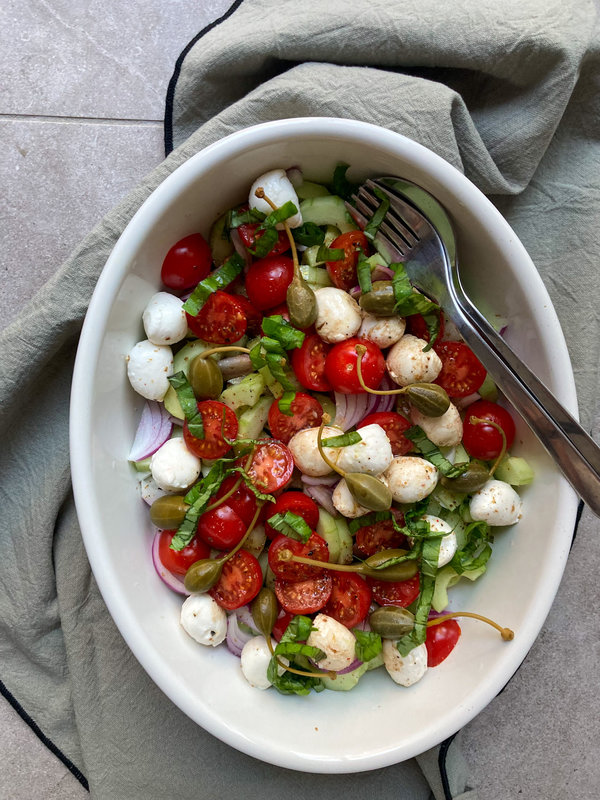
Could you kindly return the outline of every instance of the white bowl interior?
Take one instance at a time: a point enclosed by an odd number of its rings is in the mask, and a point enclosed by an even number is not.
[[[480,612],[516,630],[515,641],[505,644],[489,627],[463,620],[461,642],[446,661],[409,690],[395,685],[381,669],[367,675],[352,693],[328,692],[301,698],[251,689],[241,674],[238,660],[223,647],[214,650],[195,644],[177,625],[181,599],[163,585],[152,568],[150,548],[153,533],[146,506],[138,499],[135,476],[126,460],[144,401],[130,389],[125,370],[125,355],[143,336],[140,317],[147,300],[159,287],[160,264],[169,247],[180,238],[198,230],[206,233],[217,214],[244,198],[254,178],[269,168],[299,165],[310,178],[327,179],[338,162],[350,163],[353,180],[376,174],[396,174],[422,185],[446,206],[457,231],[461,272],[475,300],[507,320],[509,343],[572,412],[577,413],[570,363],[558,321],[537,272],[513,231],[474,186],[439,157],[404,137],[360,122],[328,119],[301,119],[270,123],[237,133],[199,153],[171,175],[145,203],[118,242],[99,281],[82,334],[74,379],[72,405],[72,464],[76,502],[88,556],[108,608],[132,651],[162,690],[194,721],[239,750],[280,766],[313,772],[351,772],[386,766],[422,752],[462,727],[495,696],[519,665],[539,631],[557,589],[568,552],[576,509],[576,497],[524,425],[518,425],[518,442],[512,452],[525,454],[536,470],[536,482],[524,491],[525,511],[519,526],[498,533],[488,573],[474,585],[466,581],[451,591],[451,608]]]

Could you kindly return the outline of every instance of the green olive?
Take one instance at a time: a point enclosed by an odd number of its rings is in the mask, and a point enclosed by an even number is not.
[[[344,477],[346,481],[348,488],[354,499],[358,504],[372,511],[382,511],[387,510],[391,507],[392,501],[392,496],[388,487],[380,480],[371,475],[360,473],[346,473]]]
[[[478,491],[489,480],[490,476],[488,468],[482,463],[478,461],[471,461],[466,471],[458,477],[452,479],[442,476],[441,483],[445,488],[458,492],[468,494]]]
[[[153,502],[150,508],[150,516],[153,524],[160,529],[172,530],[178,528],[183,521],[187,512],[189,505],[184,502],[184,497],[177,495],[166,495],[159,498]]]
[[[267,638],[271,635],[274,626],[277,619],[279,610],[277,600],[273,591],[269,588],[263,587],[251,604],[251,613],[255,624],[258,630]]]
[[[198,400],[212,399],[218,398],[223,389],[223,379],[221,371],[215,361],[210,358],[204,358],[201,353],[193,359],[189,367],[188,378],[195,395]]]
[[[369,616],[369,623],[372,630],[387,639],[397,639],[406,634],[410,633],[414,626],[414,615],[405,608],[390,605],[378,608]]]
[[[406,387],[406,395],[413,406],[424,415],[428,417],[440,417],[447,411],[450,405],[450,400],[448,395],[444,389],[438,385],[430,383],[415,383]]]
[[[309,327],[315,322],[317,315],[317,306],[315,294],[311,288],[300,275],[295,275],[287,290],[286,299],[290,317],[290,321],[293,326],[300,329],[304,329]]]
[[[359,304],[367,313],[377,316],[387,317],[395,315],[395,306],[396,302],[393,287],[391,281],[374,281],[370,291],[362,294],[359,300]]]
[[[202,559],[192,564],[185,574],[184,583],[186,590],[192,593],[200,593],[205,592],[212,588],[220,578],[223,564],[223,559]]]

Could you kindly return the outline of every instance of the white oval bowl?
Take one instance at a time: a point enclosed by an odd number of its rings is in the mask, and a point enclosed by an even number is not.
[[[150,296],[160,288],[160,265],[171,244],[197,230],[206,233],[217,214],[243,199],[254,179],[269,168],[300,166],[309,178],[327,180],[338,162],[352,164],[351,179],[396,174],[423,186],[444,204],[456,228],[462,276],[474,300],[507,320],[507,341],[573,414],[577,413],[573,376],[563,335],[551,301],[533,264],[511,227],[473,184],[439,156],[403,136],[363,122],[329,118],[302,118],[271,122],[237,132],[197,153],[168,177],[143,204],[120,237],[98,281],[83,328],[74,373],[71,412],[71,457],[75,500],[87,553],[106,605],[129,647],[154,681],[178,707],[209,732],[246,754],[282,767],[309,772],[348,773],[388,766],[423,752],[460,729],[492,700],[522,662],[544,622],[559,584],[569,550],[578,499],[522,422],[512,452],[525,455],[536,471],[535,483],[524,490],[524,516],[518,526],[498,532],[487,574],[474,584],[464,581],[451,591],[451,609],[478,611],[514,629],[515,640],[504,644],[495,631],[474,621],[462,620],[462,638],[450,657],[408,690],[394,684],[382,668],[368,674],[351,693],[327,691],[304,698],[251,689],[240,672],[239,661],[224,648],[204,648],[190,639],[177,624],[182,600],[163,585],[151,565],[152,526],[127,459],[144,401],[132,391],[126,376],[125,355],[143,336],[141,313]]]

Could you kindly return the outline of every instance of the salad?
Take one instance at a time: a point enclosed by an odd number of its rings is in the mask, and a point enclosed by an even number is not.
[[[388,263],[376,247],[376,234],[385,212],[385,200],[362,231],[353,219],[347,165],[338,166],[328,187],[304,179],[299,169],[275,169],[259,176],[249,190],[248,201],[224,212],[213,224],[208,241],[198,232],[175,243],[165,257],[160,275],[165,288],[150,299],[142,318],[146,339],[136,344],[126,358],[129,381],[146,402],[130,456],[155,530],[151,551],[155,569],[169,587],[184,596],[179,623],[202,646],[226,645],[239,658],[243,676],[257,689],[275,688],[284,694],[353,689],[365,672],[382,666],[400,686],[409,687],[448,656],[462,635],[457,618],[470,615],[494,626],[507,641],[513,631],[470,611],[447,612],[448,590],[462,579],[477,580],[484,574],[491,554],[494,528],[518,523],[523,503],[514,487],[529,484],[534,476],[525,459],[509,455],[516,429],[510,412],[496,402],[498,392],[483,367],[436,304],[413,289],[402,263]]]

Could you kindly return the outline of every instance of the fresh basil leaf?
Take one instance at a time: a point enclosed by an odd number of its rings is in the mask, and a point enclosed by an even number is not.
[[[256,208],[250,208],[243,211],[233,209],[228,213],[227,226],[230,229],[236,228],[242,225],[262,222],[266,217],[265,213]]]
[[[382,650],[382,641],[380,635],[372,631],[365,631],[357,628],[353,628],[352,632],[356,638],[355,651],[356,658],[363,662],[368,662],[377,656]]]
[[[324,240],[325,234],[324,230],[313,222],[304,222],[302,225],[296,228],[292,229],[292,234],[294,239],[297,244],[308,247],[316,245],[322,244]]]
[[[268,255],[276,244],[278,240],[278,231],[274,228],[267,228],[260,236],[256,235],[255,237],[254,248],[247,248],[250,254],[257,258],[262,258]]]
[[[441,322],[441,309],[432,311],[432,312],[423,314],[423,318],[426,324],[429,336],[429,340],[427,344],[423,349],[423,353],[429,351],[433,346],[437,340],[440,332]]]
[[[395,309],[400,316],[410,316],[419,313],[425,316],[434,312],[439,313],[440,307],[418,292],[414,290],[406,271],[404,264],[400,262],[394,262],[389,265],[394,272],[392,279],[392,285],[396,302]]]
[[[261,343],[260,341],[255,345],[254,345],[250,351],[249,356],[252,365],[255,370],[259,370],[266,366],[266,360],[262,352]]]
[[[270,228],[275,228],[276,225],[281,223],[298,213],[298,209],[292,201],[287,201],[278,208],[274,210],[264,219],[259,228],[266,230]]]
[[[343,447],[356,444],[362,441],[361,435],[356,431],[350,431],[338,436],[329,437],[322,440],[322,446],[327,447]]]
[[[245,264],[244,259],[236,252],[227,259],[222,266],[215,270],[203,280],[199,282],[188,299],[183,305],[183,309],[192,316],[196,316],[209,298],[211,294],[226,287],[242,272]]]
[[[427,628],[426,624],[430,613],[435,586],[435,579],[442,535],[429,540],[425,540],[422,545],[420,584],[420,592],[416,604],[414,625],[412,631],[404,636],[398,641],[397,646],[400,655],[405,656],[415,647],[425,642]]]
[[[366,257],[361,252],[358,257],[357,270],[358,283],[363,294],[370,292],[372,290],[371,265]]]
[[[316,256],[316,263],[337,261],[345,258],[346,254],[344,248],[330,248],[325,245],[321,245],[318,250]]]
[[[198,404],[191,385],[188,380],[183,371],[179,371],[167,379],[176,392],[179,401],[185,416],[189,432],[197,438],[204,439],[204,428],[202,416],[198,409]]]
[[[345,200],[351,201],[353,194],[356,194],[359,188],[359,184],[351,183],[346,176],[346,173],[349,168],[349,164],[339,164],[334,170],[331,188],[333,194],[338,196]]]
[[[279,532],[303,543],[307,542],[312,534],[311,528],[302,517],[290,511],[283,513],[279,513],[275,514],[267,520],[270,526]]]
[[[279,355],[278,353],[268,352],[266,355],[266,363],[272,375],[282,386],[287,391],[296,391],[297,384],[292,379],[292,374],[288,366],[288,362],[285,356]]]
[[[489,525],[482,521],[477,521],[466,526],[465,533],[465,543],[461,549],[457,551],[450,562],[451,566],[459,575],[467,571],[478,569],[485,566],[491,555],[492,549],[490,543],[491,538]]]
[[[291,417],[295,415],[292,409],[292,405],[296,397],[296,391],[286,391],[277,402],[278,402],[278,407],[280,412],[285,415]]]
[[[262,330],[266,336],[275,340],[279,343],[284,350],[296,349],[302,346],[305,338],[305,334],[296,328],[281,315],[272,315],[263,319],[262,326]]]
[[[289,641],[294,641],[298,640],[303,642],[307,640],[311,632],[315,629],[313,625],[313,621],[310,617],[303,615],[296,615],[290,622],[280,641],[282,642]]]
[[[371,241],[373,241],[389,209],[390,205],[390,199],[384,192],[377,187],[374,188],[374,193],[381,202],[379,206],[369,221],[364,229],[365,236]]]
[[[207,476],[203,478],[190,489],[183,500],[190,505],[183,520],[171,542],[170,548],[177,551],[181,550],[189,544],[196,532],[198,521],[226,476],[225,462],[219,461],[213,465]]]
[[[361,528],[376,524],[378,522],[388,520],[393,517],[392,513],[389,511],[383,511],[379,512],[373,512],[351,520],[348,522],[349,532],[353,535]]]
[[[415,425],[404,432],[405,437],[413,442],[423,457],[435,466],[442,475],[449,478],[454,478],[458,477],[464,473],[468,467],[468,463],[466,462],[454,465],[445,458],[437,446],[429,440],[424,431],[420,427]]]
[[[320,660],[325,657],[325,653],[323,651],[316,647],[308,645],[299,641],[282,641],[275,647],[275,655],[292,658],[297,655],[301,655],[316,661]]]
[[[275,498],[270,494],[265,493],[260,490],[260,488],[255,485],[250,477],[243,467],[239,466],[229,467],[227,471],[227,475],[235,473],[239,473],[247,487],[249,488],[258,500],[275,503]]]
[[[309,694],[311,690],[319,691],[323,686],[317,674],[314,678],[308,676],[298,675],[287,671],[279,676],[279,666],[274,655],[270,661],[267,671],[267,677],[274,687],[283,694],[293,694],[304,695]],[[276,655],[285,655],[286,651],[293,656],[307,655],[302,650],[313,628],[312,619],[302,615],[297,615],[292,619],[275,650]],[[298,651],[294,653],[290,652],[295,643],[299,645]],[[323,652],[316,648],[311,648],[318,657]]]

